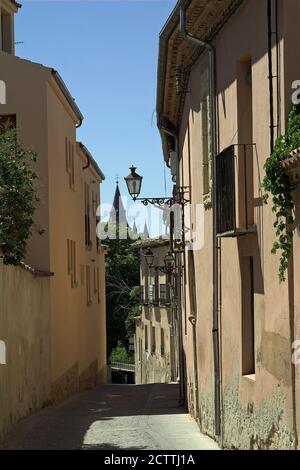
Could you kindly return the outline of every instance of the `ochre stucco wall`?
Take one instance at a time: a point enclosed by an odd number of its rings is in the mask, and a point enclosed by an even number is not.
[[[37,184],[39,195],[39,205],[35,214],[35,223],[45,231],[42,237],[38,234],[35,231],[28,244],[26,262],[38,269],[45,270],[49,270],[49,225],[48,202],[48,147],[46,95],[46,86],[51,74],[50,69],[23,59],[4,53],[0,51],[0,79],[5,81],[7,90],[7,101],[6,105],[1,105],[0,114],[16,114],[17,130],[19,140],[22,145],[35,151],[38,155],[37,163],[34,165],[34,169],[38,176],[38,180]]]
[[[47,95],[49,170],[49,214],[50,266],[55,275],[51,281],[52,317],[52,361],[53,399],[58,400],[78,389],[95,385],[101,376],[101,382],[105,382],[106,346],[105,305],[104,288],[105,284],[104,269],[104,257],[102,249],[98,254],[96,240],[96,218],[92,208],[92,191],[97,194],[98,202],[100,198],[100,184],[101,180],[91,165],[86,170],[82,168],[88,164],[86,158],[76,143],[76,131],[72,116],[67,113],[54,88],[48,84]],[[85,243],[84,200],[84,182],[89,185],[91,206],[90,210],[92,247],[86,248]],[[77,286],[72,288],[70,275],[68,275],[67,239],[76,241],[76,258]],[[66,136],[74,148],[74,168],[75,182],[73,190],[69,186],[69,176],[66,169],[65,140]],[[90,266],[91,303],[87,306],[86,283],[86,266]],[[101,292],[98,304],[98,296],[94,289],[94,269],[99,269],[99,288]],[[84,277],[81,276],[81,269],[84,269]]]
[[[91,165],[85,170],[87,159],[76,143],[76,127],[78,120],[57,84],[49,68],[0,52],[0,63],[1,79],[7,83],[7,105],[1,105],[1,114],[16,114],[18,138],[21,144],[36,151],[39,156],[35,169],[38,176],[37,185],[40,202],[34,218],[36,224],[44,230],[43,236],[35,234],[29,239],[26,261],[35,268],[53,272],[54,276],[50,282],[51,332],[51,369],[53,400],[59,401],[77,390],[106,381],[106,346],[104,249],[96,247],[96,218],[91,209],[91,231],[92,245],[88,250],[85,245],[84,202],[84,181],[90,185],[90,201],[92,201],[92,189],[100,201],[100,187],[101,178]],[[67,239],[76,241],[76,260],[77,286],[72,289],[67,260]],[[65,137],[72,143],[74,150],[74,164],[75,185],[73,190],[69,186],[69,177],[66,167]],[[86,285],[86,266],[90,266],[91,274],[91,303],[87,306]],[[99,301],[94,285],[94,268],[99,270]],[[84,278],[81,282],[81,265],[84,269]]]
[[[176,333],[176,326],[173,319],[171,305],[157,304],[153,305],[149,304],[141,306],[141,319],[136,321],[135,348],[135,362],[136,366],[135,373],[135,380],[136,384],[160,383],[167,383],[177,379],[177,364],[178,360],[174,336]],[[144,258],[143,254],[141,254],[141,267],[140,271],[141,283],[146,293],[148,283],[155,284],[154,270],[149,271]],[[163,266],[165,256],[169,250],[168,246],[150,248],[154,254],[154,266]],[[155,326],[155,340],[156,346],[155,351],[151,351],[151,328]],[[159,273],[159,283],[164,284],[167,282],[165,273]],[[161,354],[161,328],[164,332],[164,354]],[[148,337],[148,350],[146,350],[146,330]],[[143,346],[140,352],[140,345]]]
[[[0,365],[0,441],[17,420],[40,408],[49,402],[50,398],[51,368],[50,345],[50,277],[37,277],[20,267],[5,267],[0,259],[0,340],[6,343],[6,365]]]

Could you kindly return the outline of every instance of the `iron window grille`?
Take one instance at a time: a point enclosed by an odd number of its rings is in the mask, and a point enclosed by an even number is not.
[[[253,231],[253,207],[253,149],[256,144],[235,144],[222,151],[216,158],[216,193],[217,235],[220,237],[235,237]],[[238,149],[238,158],[235,154],[236,146]]]

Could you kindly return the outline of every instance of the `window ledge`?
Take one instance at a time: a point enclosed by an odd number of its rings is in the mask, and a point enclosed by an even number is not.
[[[237,228],[227,232],[219,233],[217,234],[217,238],[234,238],[247,235],[248,234],[257,233],[257,225],[249,225],[248,228]]]
[[[255,383],[256,381],[256,374],[249,374],[247,375],[243,375],[242,377],[247,380],[251,382],[251,383]]]

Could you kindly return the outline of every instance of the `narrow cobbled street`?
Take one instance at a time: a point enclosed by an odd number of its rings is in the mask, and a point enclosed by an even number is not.
[[[216,443],[200,433],[198,427],[192,418],[178,404],[178,385],[154,385],[131,386],[123,385],[108,385],[89,391],[83,391],[60,405],[46,408],[19,423],[3,444],[5,449],[105,449],[110,450],[127,449],[175,450],[218,449]]]

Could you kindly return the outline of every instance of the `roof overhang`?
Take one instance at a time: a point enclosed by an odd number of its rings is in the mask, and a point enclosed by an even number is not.
[[[63,93],[64,97],[70,106],[78,121],[77,127],[80,127],[82,123],[84,118],[80,110],[71,94],[62,78],[58,72],[54,69],[51,69],[52,76],[62,93]]]
[[[97,174],[101,181],[101,182],[105,180],[105,176],[101,170],[99,166],[89,151],[82,142],[77,142],[78,145],[86,157],[88,161],[88,164],[86,168],[90,165],[91,165]]]
[[[157,77],[157,94],[156,109],[159,129],[166,127],[178,133],[181,119],[190,70],[204,50],[195,43],[183,37],[180,31],[179,24],[181,0],[179,0],[161,32],[159,38],[159,51]],[[208,42],[212,42],[224,25],[244,0],[184,0],[186,12],[186,25],[187,31]],[[169,159],[168,152],[168,138],[161,131],[165,161]]]
[[[17,7],[15,8],[19,8],[18,9],[22,7],[22,5],[14,0],[11,0],[11,2]]]
[[[158,248],[162,247],[169,246],[170,242],[170,241],[169,237],[161,237],[163,236],[156,238],[150,238],[143,240],[138,240],[134,243],[131,245],[131,249],[137,249],[154,248]]]
[[[15,13],[19,10],[18,9],[22,7],[23,6],[19,3],[13,0],[1,0],[0,3],[1,4],[3,5],[8,12],[12,12]]]

